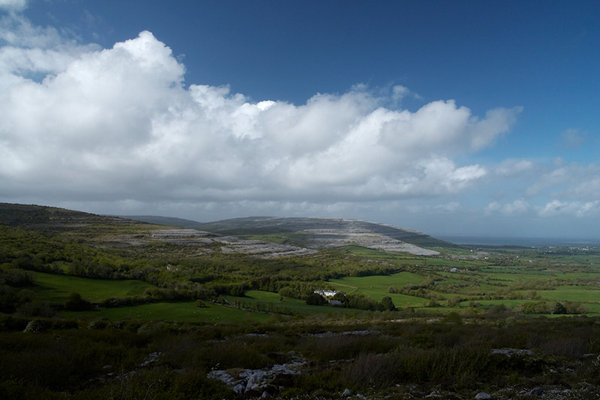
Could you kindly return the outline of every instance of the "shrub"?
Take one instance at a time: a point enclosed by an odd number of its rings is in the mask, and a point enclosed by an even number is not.
[[[349,386],[363,388],[380,388],[392,385],[397,377],[397,371],[391,356],[380,354],[360,354],[352,363],[344,367],[342,371],[342,379],[345,383],[344,386]]]
[[[337,292],[332,298],[332,300],[335,300],[340,302],[345,306],[347,306],[348,302],[348,298],[346,297],[345,293],[341,292]]]
[[[588,311],[585,306],[580,303],[576,302],[572,302],[566,301],[562,303],[564,306],[566,310],[567,314],[584,314],[588,312]]]
[[[98,329],[100,330],[104,329],[109,326],[110,322],[108,319],[104,318],[99,318],[92,321],[88,325],[90,329]]]
[[[39,333],[44,331],[48,329],[50,324],[46,322],[41,320],[33,320],[28,323],[23,332],[28,333]]]
[[[538,301],[540,302],[533,302],[522,304],[520,307],[521,311],[525,314],[544,314],[549,312],[549,306],[547,302],[543,301]]]
[[[279,293],[279,295],[283,297],[294,298],[298,297],[298,292],[288,286],[285,286],[280,289],[278,293]]]
[[[70,294],[68,299],[65,305],[65,309],[73,311],[79,311],[88,310],[92,308],[92,304],[88,301],[83,299],[79,293],[74,292]]]
[[[2,272],[0,275],[0,283],[4,283],[10,286],[17,287],[31,286],[34,282],[34,279],[32,273],[18,269],[13,268]]]
[[[567,312],[567,310],[564,305],[558,302],[556,302],[552,308],[552,314],[566,314]]]
[[[232,296],[241,297],[245,296],[245,292],[247,288],[246,285],[242,284],[237,284],[239,285],[232,285],[229,291],[229,294]]]
[[[396,309],[396,308],[391,298],[392,297],[386,296],[382,298],[381,303],[382,306],[384,310],[393,311],[397,310]]]
[[[306,299],[306,304],[311,305],[322,305],[327,303],[327,301],[324,297],[317,293],[311,293]]]
[[[427,307],[440,307],[440,305],[436,300],[432,299],[431,298],[427,304]]]
[[[446,316],[442,321],[442,322],[452,324],[458,325],[462,325],[463,322],[461,316],[456,312],[451,312],[446,315]]]
[[[380,303],[378,303],[374,300],[367,296],[360,294],[347,295],[348,301],[348,307],[353,308],[364,310],[378,310],[378,305],[381,307]]]
[[[196,300],[195,305],[200,308],[207,308],[207,305],[201,300]]]
[[[448,298],[447,303],[448,306],[451,307],[455,307],[460,305],[462,299],[460,297],[454,296],[455,297]]]

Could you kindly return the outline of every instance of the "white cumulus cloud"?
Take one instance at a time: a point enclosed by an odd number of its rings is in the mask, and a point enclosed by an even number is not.
[[[14,11],[21,11],[27,7],[27,0],[0,0],[0,10],[5,9],[3,10]]]
[[[543,217],[552,217],[561,215],[572,216],[581,218],[591,216],[596,216],[600,214],[600,201],[597,200],[588,202],[576,201],[568,201],[552,200],[539,209],[539,215]]]
[[[593,164],[568,163],[561,162],[561,163],[540,176],[535,182],[528,187],[525,193],[528,196],[534,196],[549,192],[551,197],[575,200],[595,200],[600,198],[600,166]]]
[[[496,174],[503,177],[510,177],[519,175],[526,172],[530,171],[534,168],[534,164],[532,161],[523,159],[514,159],[510,158],[512,159],[507,159],[500,163],[495,170]]]
[[[25,20],[14,16],[0,24],[0,114],[0,185],[5,199],[28,197],[72,201],[123,201],[129,204],[172,201],[278,201],[285,202],[356,201],[437,195],[462,191],[488,173],[482,165],[456,165],[455,156],[482,149],[511,127],[520,109],[494,109],[481,118],[451,100],[431,102],[414,111],[385,108],[390,99],[382,98],[360,85],[342,94],[317,94],[301,105],[267,99],[255,102],[224,87],[194,84],[186,86],[184,79],[185,67],[173,55],[171,49],[147,31],[107,49],[66,40],[55,29],[33,27]],[[408,94],[407,88],[395,87],[390,97]]]
[[[487,215],[498,213],[505,216],[516,216],[526,214],[533,208],[526,200],[522,199],[517,199],[512,202],[504,203],[505,204],[496,201],[492,202],[486,207],[485,211]]]

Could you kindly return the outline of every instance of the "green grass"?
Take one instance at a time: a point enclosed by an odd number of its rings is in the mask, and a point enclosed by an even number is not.
[[[259,306],[265,307],[266,311],[271,311],[275,313],[305,314],[324,313],[336,313],[351,312],[355,311],[343,307],[327,306],[319,306],[309,305],[302,300],[284,297],[282,300],[279,295],[280,294],[265,291],[255,290],[246,291],[246,297],[239,297],[227,296],[228,301],[246,304],[251,307]],[[269,303],[273,306],[268,307]]]
[[[188,322],[208,322],[212,323],[225,322],[266,321],[271,317],[269,314],[244,311],[224,306],[207,303],[205,307],[198,307],[195,302],[163,302],[156,303],[114,308],[108,308],[97,311],[75,312],[64,312],[60,314],[67,318],[77,318],[86,319],[105,318],[112,320],[165,321]]]
[[[33,289],[37,300],[53,303],[63,303],[71,293],[75,292],[80,293],[83,298],[92,302],[99,302],[114,297],[127,297],[131,296],[142,295],[146,289],[154,286],[146,282],[135,280],[103,280],[37,272],[33,272],[35,285]]]
[[[359,277],[349,277],[338,279],[333,279],[328,282],[337,290],[345,292],[348,294],[363,294],[379,301],[386,296],[390,296],[396,306],[403,307],[419,307],[424,305],[429,301],[426,299],[400,294],[389,294],[389,287],[396,287],[400,288],[406,285],[417,285],[422,283],[426,279],[421,275],[409,272],[400,272],[392,275]]]
[[[555,275],[549,271],[525,271],[513,270],[513,272],[504,272],[496,271],[492,268],[484,270],[485,275],[492,279],[499,281],[510,282],[514,282],[528,280],[537,280],[541,279],[545,277],[550,278]]]
[[[540,290],[536,293],[541,296],[542,299],[556,301],[566,301],[586,303],[598,303],[600,300],[600,289],[594,287],[584,286],[560,286],[553,290]]]
[[[429,258],[424,259],[424,265],[429,266],[435,266],[454,267],[458,268],[471,267],[482,265],[482,263],[471,260],[467,261],[468,260],[457,260],[442,258],[429,257]]]
[[[557,273],[556,276],[561,279],[569,280],[574,281],[591,281],[600,282],[600,275],[596,272],[566,272],[564,273]]]
[[[508,307],[513,308],[525,303],[534,302],[534,300],[512,299],[498,299],[494,300],[475,300],[475,304],[476,303],[485,308],[497,305],[503,305]],[[461,307],[466,307],[470,306],[470,301],[465,301],[460,303]]]
[[[587,315],[590,316],[598,316],[600,313],[600,303],[596,302],[597,303],[584,304],[584,307],[587,309],[588,313]]]
[[[393,262],[398,262],[414,264],[423,264],[423,259],[408,253],[396,252],[386,252],[382,250],[378,250],[354,245],[348,245],[335,248],[329,250],[332,254],[349,255],[375,260],[379,260]]]
[[[460,296],[463,300],[473,298],[484,308],[502,304],[512,308],[532,300],[476,300],[478,296],[491,295],[500,290],[513,289],[515,294],[523,293],[523,283],[529,284],[544,301],[567,301],[580,303],[592,314],[600,314],[600,277],[587,266],[579,268],[534,265],[488,266],[477,265],[479,261],[446,260],[438,258],[419,258],[409,255],[392,254],[355,246],[348,246],[343,248],[330,250],[331,253],[350,254],[382,260],[386,259],[396,263],[409,262],[408,269],[415,272],[405,271],[389,275],[380,275],[332,279],[324,285],[349,294],[363,294],[377,301],[388,295],[397,307],[406,308],[425,309],[430,299],[420,297],[389,293],[389,287],[401,288],[407,285],[418,285],[424,283],[429,276],[443,278],[427,289],[428,295],[435,296],[442,306],[439,310],[451,311],[455,308],[445,307],[445,300]],[[249,309],[244,310],[210,304],[207,308],[199,308],[193,303],[158,303],[108,309],[85,313],[65,313],[65,315],[93,318],[187,321],[212,322],[227,321],[266,320],[276,314],[292,314],[304,316],[321,314],[344,315],[355,310],[338,307],[306,305],[302,300],[281,297],[276,293],[254,290],[247,292],[245,297],[227,297],[235,306]],[[114,297],[127,297],[143,295],[145,290],[154,286],[145,282],[134,280],[103,280],[37,272],[33,272],[35,284],[32,288],[36,301],[47,301],[53,304],[63,304],[74,291],[80,293],[84,299],[94,302],[99,302]],[[456,265],[460,271],[452,274],[448,269]],[[469,301],[463,301],[461,307],[469,307]],[[271,240],[284,239],[275,234]],[[541,290],[555,285],[555,290]],[[534,289],[539,284],[540,290]]]

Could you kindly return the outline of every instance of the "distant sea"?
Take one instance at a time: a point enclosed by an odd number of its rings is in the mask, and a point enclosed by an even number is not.
[[[456,236],[432,235],[439,239],[457,244],[492,246],[512,246],[535,247],[561,246],[578,247],[600,247],[600,239],[596,240],[590,239],[556,238],[529,238],[507,237],[487,237],[465,236]]]

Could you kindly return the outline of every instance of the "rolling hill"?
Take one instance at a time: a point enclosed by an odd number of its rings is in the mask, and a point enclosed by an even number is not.
[[[221,246],[222,251],[251,254],[272,257],[314,254],[316,249],[354,245],[377,250],[429,256],[440,254],[434,249],[453,247],[453,244],[436,239],[426,234],[393,226],[350,219],[253,217],[230,219],[206,223],[177,218],[154,216],[131,216],[125,217],[105,216],[51,207],[1,203],[0,208],[0,224],[11,226],[29,226],[38,229],[56,231],[77,231],[96,241],[102,241],[103,245],[120,246],[158,241],[206,247],[212,244]],[[153,225],[140,226],[140,222]],[[140,229],[147,233],[140,234]]]
[[[387,225],[350,219],[316,218],[296,218],[258,217],[237,218],[205,223],[176,218],[149,216],[127,216],[129,218],[150,223],[170,225],[220,234],[275,241],[297,246],[313,248],[355,245],[388,251],[406,252],[419,255],[436,255],[437,251],[426,249],[430,247],[441,248],[455,247],[454,244],[436,239],[423,233]]]

